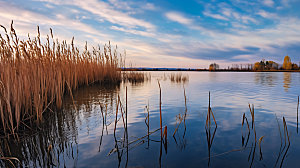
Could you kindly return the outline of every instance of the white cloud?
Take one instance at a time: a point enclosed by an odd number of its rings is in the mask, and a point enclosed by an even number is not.
[[[143,7],[144,9],[149,10],[156,10],[157,8],[153,5],[155,4],[150,3],[146,3]]]
[[[249,24],[251,22],[257,24],[258,24],[258,21],[255,19],[249,16],[241,16],[240,20],[244,23],[247,24]]]
[[[275,3],[274,2],[273,0],[263,0],[263,4],[269,7],[273,7]]]
[[[74,2],[75,5],[98,16],[114,24],[116,24],[131,28],[142,27],[143,27],[150,31],[155,30],[155,26],[150,23],[140,19],[137,19],[128,15],[117,10],[112,9],[111,6],[104,2],[93,0],[83,1],[79,0]]]
[[[278,16],[276,14],[267,12],[263,10],[259,10],[259,12],[257,14],[265,18],[270,19],[278,18]]]
[[[243,29],[247,29],[248,27],[248,26],[241,24],[237,22],[232,22],[231,25],[235,28]]]
[[[109,0],[110,4],[111,4],[115,7],[119,9],[126,10],[132,10],[132,9],[128,3],[129,2],[118,0]]]
[[[227,13],[231,13],[232,18],[236,19],[236,20],[241,22],[245,24],[249,24],[251,22],[257,24],[258,24],[258,21],[252,17],[248,15],[242,14],[234,11],[230,9],[227,9]]]
[[[203,13],[206,16],[216,19],[227,21],[236,21],[236,20],[245,24],[249,24],[251,22],[257,24],[258,24],[258,21],[252,17],[244,14],[239,13],[230,8],[224,7],[220,9],[217,13],[212,13],[210,10],[211,6],[209,5],[208,5]]]
[[[232,14],[232,10],[228,8],[223,8],[222,13],[224,15],[228,17],[230,17]]]
[[[201,26],[195,24],[193,19],[188,18],[181,14],[182,13],[174,12],[168,12],[166,13],[165,14],[165,15],[167,18],[168,19],[175,22],[182,24],[186,26],[190,29],[201,31],[207,30]]]
[[[99,20],[103,19],[111,23],[115,24],[129,28],[135,28],[140,27],[144,28],[148,31],[153,31],[157,28],[154,25],[148,22],[141,19],[137,19],[129,15],[128,13],[122,12],[118,9],[115,9],[117,5],[112,5],[108,3],[102,1],[92,0],[84,0],[86,1],[78,0],[71,0],[67,1],[61,0],[41,0],[39,1],[47,2],[59,5],[64,5],[75,6],[81,9],[91,13],[97,16]],[[116,4],[117,0],[111,0],[111,3]],[[127,4],[126,8],[131,9]],[[122,2],[126,4],[128,3],[124,2]]]
[[[126,48],[128,58],[137,64],[143,66],[149,65],[156,66],[173,66],[171,65],[184,66],[179,62],[184,62],[185,67],[192,67],[191,62],[196,65],[207,64],[209,63],[201,58],[201,55],[197,56],[198,53],[218,51],[228,51],[231,49],[242,50],[246,47],[250,46],[259,48],[264,51],[270,53],[277,53],[271,45],[275,45],[283,46],[300,42],[300,20],[296,18],[283,18],[273,17],[277,14],[267,12],[263,10],[256,10],[259,12],[248,15],[236,11],[227,6],[217,11],[210,9],[206,11],[205,15],[221,20],[227,20],[230,22],[219,22],[231,24],[233,27],[230,32],[222,31],[222,32],[204,27],[202,22],[197,22],[196,17],[189,17],[183,13],[174,11],[165,13],[165,17],[170,20],[181,24],[189,28],[198,31],[193,31],[193,35],[182,35],[166,34],[149,21],[137,18],[127,12],[119,10],[117,6],[111,4],[122,0],[111,0],[107,2],[92,0],[88,0],[85,2],[75,0],[69,1],[58,1],[46,0],[48,2],[43,5],[48,4],[52,6],[61,5],[59,9],[71,10],[61,12],[51,8],[55,15],[45,15],[28,10],[22,9],[22,7],[14,6],[7,2],[0,2],[0,23],[8,26],[13,18],[17,27],[17,32],[26,35],[28,32],[36,34],[36,25],[46,28],[47,33],[49,26],[53,28],[55,33],[62,39],[70,39],[75,33],[75,39],[78,39],[78,33],[82,42],[91,40],[95,43],[104,42],[111,40],[121,48]],[[272,27],[256,29],[250,27],[249,23],[259,23],[255,16],[259,19],[269,19],[278,18]],[[86,24],[77,19],[72,19],[71,16],[65,15],[64,12],[70,12],[79,16],[83,14],[89,19],[94,20],[95,24]],[[141,38],[136,39],[133,35],[127,40],[128,33],[151,38],[151,42]],[[240,59],[253,59],[255,55],[240,55],[233,58]],[[143,5],[150,10],[155,10],[155,5]],[[95,26],[103,25],[105,21],[103,29],[108,31],[104,32]],[[188,58],[190,53],[196,55],[194,59]],[[128,4],[128,9],[130,13],[134,8]],[[112,30],[120,31],[117,37]],[[217,60],[218,64],[223,60]],[[163,59],[171,61],[160,61]],[[226,59],[222,61],[226,64]]]
[[[128,29],[121,27],[115,26],[111,26],[111,29],[114,30],[121,31],[127,33],[138,35],[148,37],[155,37],[155,34],[153,33],[148,32],[144,31],[141,31],[132,29]]]
[[[75,30],[93,34],[104,37],[108,37],[109,36],[97,30],[92,27],[77,21],[65,17],[64,15],[58,14],[54,15],[57,17],[52,18],[41,14],[26,10],[10,4],[8,3],[0,2],[0,6],[1,16],[0,16],[2,19],[1,23],[6,23],[7,19],[8,20],[14,20],[16,24],[17,23],[19,22],[23,23],[26,23],[30,25],[48,25],[49,27],[58,26],[59,26]],[[10,22],[7,23],[8,25]]]
[[[211,17],[215,19],[224,20],[228,21],[229,19],[219,14],[214,14],[207,11],[203,12],[204,15]]]
[[[180,23],[181,24],[187,25],[191,25],[193,22],[193,20],[188,18],[177,12],[169,12],[164,15],[169,19],[169,20]]]

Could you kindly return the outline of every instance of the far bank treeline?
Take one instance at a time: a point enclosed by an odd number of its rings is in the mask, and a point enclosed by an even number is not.
[[[292,62],[290,57],[289,56],[285,56],[284,59],[283,64],[281,65],[271,60],[267,61],[264,59],[263,58],[260,62],[256,62],[253,64],[233,64],[231,68],[228,67],[228,70],[239,70],[258,71],[268,71],[287,70],[291,70],[295,71],[300,70],[300,68],[297,64]],[[209,65],[209,69],[210,71],[219,70],[219,65],[215,63],[213,63]]]

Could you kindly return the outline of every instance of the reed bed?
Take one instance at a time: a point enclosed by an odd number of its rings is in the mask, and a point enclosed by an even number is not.
[[[189,76],[188,75],[184,75],[181,73],[175,73],[177,74],[173,73],[171,75],[170,73],[170,78],[171,82],[182,83],[180,82],[185,83],[189,80]]]
[[[125,73],[124,71],[122,75],[122,79],[124,82],[128,82],[126,81],[133,83],[140,83],[150,80],[151,78],[150,74],[142,73],[144,72],[139,72],[125,71]]]
[[[92,51],[89,51],[86,44],[82,53],[78,48],[74,46],[73,39],[69,45],[66,41],[60,42],[53,37],[52,29],[50,29],[50,37],[47,35],[45,42],[41,42],[39,27],[37,29],[37,37],[31,38],[28,34],[28,38],[24,40],[20,40],[17,35],[12,23],[9,32],[4,26],[0,25],[3,29],[4,34],[0,34],[0,114],[1,118],[0,123],[0,130],[6,134],[10,134],[14,135],[21,127],[29,127],[43,120],[43,113],[52,105],[58,108],[62,107],[63,95],[83,85],[88,85],[94,83],[117,83],[121,81],[121,74],[119,69],[122,65],[122,55],[117,52],[117,47],[112,47],[110,43],[102,48],[100,46],[92,48]]]

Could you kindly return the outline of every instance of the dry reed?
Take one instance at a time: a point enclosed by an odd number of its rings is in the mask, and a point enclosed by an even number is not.
[[[12,22],[11,27],[9,32],[4,26],[0,25],[4,30],[4,35],[0,35],[0,128],[1,132],[12,134],[14,135],[23,123],[30,123],[31,126],[35,120],[38,123],[42,121],[43,112],[49,103],[59,108],[62,106],[62,100],[65,93],[75,89],[82,85],[88,85],[92,83],[117,82],[121,81],[121,75],[119,69],[121,63],[119,62],[121,54],[117,53],[117,47],[113,48],[110,43],[104,46],[102,50],[99,46],[91,51],[89,51],[86,44],[83,52],[80,52],[78,48],[73,45],[74,37],[70,45],[65,41],[60,42],[53,37],[52,29],[50,29],[50,38],[47,34],[46,42],[42,45],[41,41],[39,27],[37,27],[37,36],[32,39],[28,34],[28,39],[22,41],[18,38]],[[66,87],[70,87],[69,91]]]
[[[214,116],[213,112],[210,105],[210,91],[209,93],[209,100],[208,111],[206,121],[206,123],[205,127],[208,128],[206,127],[211,127],[211,115],[213,117],[215,125],[217,128],[217,123]]]
[[[260,160],[264,159],[263,158],[261,147],[261,143],[263,140],[264,136],[263,136],[259,138],[259,143],[258,141],[260,153]]]
[[[133,83],[140,83],[150,80],[151,78],[150,74],[142,73],[144,72],[139,72],[125,71],[125,73],[124,71],[122,75],[122,79],[124,82],[128,82],[126,81]]]
[[[171,75],[170,73],[170,78],[171,82],[182,83],[180,82],[185,83],[189,80],[189,76],[188,75],[184,75],[181,73],[175,73],[177,74],[173,73]]]
[[[162,128],[162,118],[161,105],[162,104],[161,99],[161,88],[160,83],[158,80],[158,84],[160,92],[159,91],[160,95],[159,103],[160,115],[160,124],[161,136],[161,140],[163,135]]]
[[[297,134],[298,132],[298,119],[299,105],[299,95],[298,97],[297,110]]]

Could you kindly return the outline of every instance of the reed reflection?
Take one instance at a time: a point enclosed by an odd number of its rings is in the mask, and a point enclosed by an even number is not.
[[[276,160],[274,167],[278,166],[282,167],[283,164],[290,147],[290,140],[289,133],[285,119],[285,117],[283,117],[283,133],[282,133],[279,122],[278,121],[277,117],[276,116],[278,126],[278,130],[279,130],[281,143],[277,159]],[[283,135],[284,137],[284,144],[283,141]],[[280,160],[281,158],[281,162]],[[279,164],[280,162],[280,166]]]
[[[208,147],[208,167],[210,166],[211,150],[211,149],[215,135],[217,128],[217,123],[212,110],[210,100],[210,91],[209,93],[209,97],[208,110],[207,115],[205,128],[206,132],[207,143]],[[213,118],[215,125],[213,133],[211,133],[211,129],[213,125],[212,125],[211,121],[211,117]]]
[[[73,160],[75,165],[78,155],[77,132],[74,122],[65,120],[67,118],[73,118],[70,116],[65,116],[64,117],[65,113],[59,112],[55,112],[54,114],[50,114],[45,122],[36,130],[32,130],[28,132],[23,135],[17,140],[12,138],[8,139],[4,138],[0,140],[2,150],[4,156],[13,156],[19,159],[20,163],[15,164],[24,167],[46,167],[64,165],[65,163],[65,159]],[[8,167],[8,162],[0,162],[1,167]]]
[[[99,112],[93,109],[94,106],[100,106],[95,102],[101,102],[106,104],[106,112],[108,117],[111,112],[109,109],[114,109],[110,105],[114,101],[119,89],[118,85],[107,87],[92,85],[92,86],[80,88],[74,93],[73,101],[71,97],[65,96],[62,110],[50,109],[53,107],[48,107],[48,111],[45,114],[43,123],[35,127],[32,127],[26,131],[21,132],[16,136],[19,138],[0,137],[0,151],[2,156],[10,157],[11,156],[18,158],[19,162],[13,161],[14,166],[27,167],[59,167],[67,165],[71,165],[76,166],[78,158],[78,133],[77,126],[86,120],[90,120],[90,116],[95,115]],[[8,167],[12,166],[11,161],[5,160],[0,160],[0,167]],[[101,121],[105,124],[106,120]],[[88,123],[86,127],[89,127]]]
[[[169,79],[170,77],[170,81],[173,83],[182,83],[184,84],[188,82],[189,80],[189,76],[187,74],[177,73],[171,73]]]
[[[208,167],[210,167],[211,150],[211,149],[215,135],[217,128],[217,127],[218,126],[214,127],[213,132],[212,134],[212,130],[211,127],[207,127],[206,130],[207,145],[208,147]]]
[[[176,124],[177,126],[174,131],[173,136],[175,142],[177,147],[181,150],[184,150],[186,146],[186,141],[185,137],[186,133],[186,119],[188,110],[187,107],[187,101],[185,87],[184,89],[184,95],[185,105],[185,109],[184,114],[178,114],[176,117]],[[183,120],[184,130],[182,136],[182,137],[177,134],[178,136],[177,137],[175,136],[177,131],[179,127],[182,122]],[[178,142],[177,140],[178,138]]]

